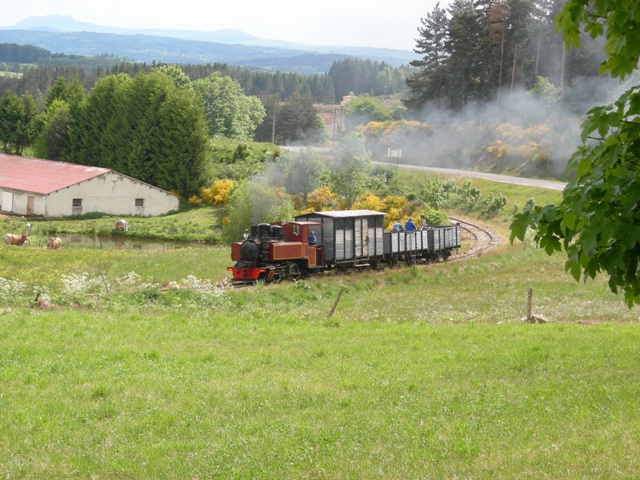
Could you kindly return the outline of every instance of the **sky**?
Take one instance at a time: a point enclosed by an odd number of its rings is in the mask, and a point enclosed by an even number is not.
[[[218,1],[186,0],[177,1],[150,0],[20,0],[9,2],[3,6],[0,18],[0,27],[11,26],[28,17],[50,15],[68,15],[79,21],[108,26],[134,29],[157,28],[211,31],[225,29],[237,29],[263,39],[287,41],[312,45],[334,45],[375,47],[413,50],[422,18],[431,12],[438,0],[393,0],[389,1],[353,0],[229,0]],[[446,4],[448,0],[440,0],[441,7]]]

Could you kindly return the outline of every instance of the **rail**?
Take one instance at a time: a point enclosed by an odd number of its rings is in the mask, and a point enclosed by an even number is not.
[[[450,258],[450,260],[460,260],[481,255],[482,253],[497,249],[501,240],[499,236],[491,231],[487,228],[467,221],[459,218],[449,217],[450,222],[460,225],[462,232],[463,247],[459,254]],[[467,236],[467,242],[463,242]]]

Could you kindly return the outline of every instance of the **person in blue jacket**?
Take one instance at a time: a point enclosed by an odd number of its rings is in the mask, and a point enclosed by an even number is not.
[[[308,239],[308,244],[311,246],[313,246],[317,245],[317,238],[315,235],[314,231],[310,231],[310,233]]]
[[[398,222],[397,220],[393,226],[392,231],[393,232],[399,232],[403,230],[402,224],[398,219]]]
[[[410,217],[405,224],[405,226],[404,228],[406,232],[411,232],[416,230],[416,227],[412,220],[412,218]]]

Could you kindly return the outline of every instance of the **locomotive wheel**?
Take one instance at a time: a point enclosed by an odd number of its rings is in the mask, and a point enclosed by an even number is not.
[[[289,273],[292,277],[296,277],[300,276],[300,270],[298,265],[294,263],[289,263]]]

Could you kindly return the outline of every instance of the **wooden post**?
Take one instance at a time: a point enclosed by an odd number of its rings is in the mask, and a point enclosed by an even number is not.
[[[342,294],[344,290],[344,288],[342,288],[339,293],[330,312],[327,317],[327,318],[331,318],[340,300]]]
[[[529,288],[528,291],[527,311],[527,317],[526,315],[527,320],[530,320],[532,317],[531,311],[532,307],[532,288]]]

